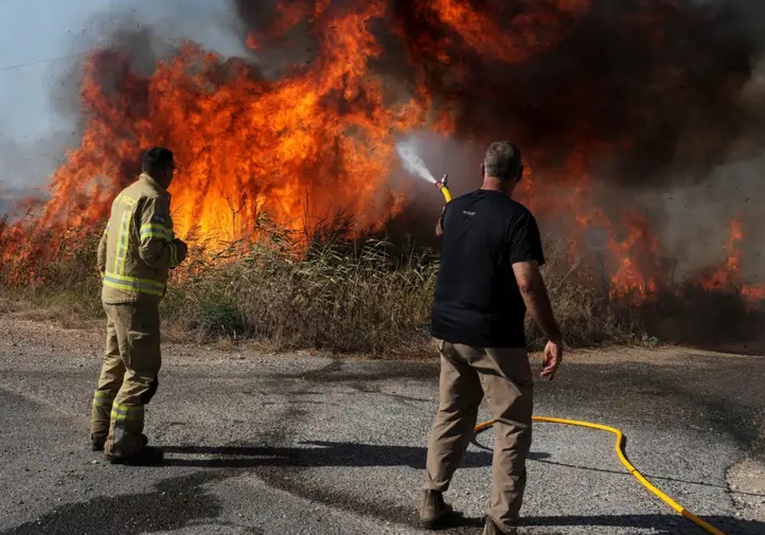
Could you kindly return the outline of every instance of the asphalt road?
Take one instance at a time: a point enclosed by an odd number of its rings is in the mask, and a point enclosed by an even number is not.
[[[166,466],[150,468],[113,467],[88,449],[88,408],[100,362],[102,336],[99,332],[68,331],[0,316],[0,535],[62,534],[179,535],[218,534],[417,534],[416,517],[430,423],[437,403],[437,364],[431,361],[393,362],[336,360],[305,355],[269,356],[251,352],[213,350],[191,345],[166,344],[159,391],[147,413],[147,435],[166,450]],[[680,350],[636,351],[570,355],[555,382],[538,381],[535,414],[594,421],[620,427],[628,437],[627,452],[636,467],[676,500],[729,534],[764,534],[765,478],[739,482],[730,476],[743,466],[762,466],[765,359]],[[527,534],[704,534],[653,496],[622,468],[613,451],[613,436],[603,432],[540,423],[535,428],[524,513]],[[445,534],[478,534],[490,486],[492,431],[485,432],[471,446],[446,498],[466,516]]]

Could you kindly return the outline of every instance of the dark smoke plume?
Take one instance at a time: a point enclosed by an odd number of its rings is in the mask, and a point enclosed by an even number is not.
[[[458,122],[453,138],[470,148],[450,151],[439,163],[450,168],[477,168],[481,147],[491,139],[510,138],[519,143],[537,171],[539,183],[567,186],[581,178],[555,172],[574,151],[586,153],[587,171],[594,182],[603,208],[616,222],[626,207],[643,214],[671,258],[688,271],[723,260],[728,223],[734,216],[744,220],[749,248],[762,249],[765,233],[758,199],[765,197],[765,187],[758,178],[765,170],[765,69],[762,64],[765,38],[759,23],[765,15],[765,2],[754,0],[595,0],[582,16],[560,12],[556,0],[468,1],[509,36],[530,35],[511,62],[472,48],[459,33],[439,20],[426,0],[387,0],[387,20],[376,21],[371,28],[386,51],[372,64],[388,85],[405,94],[415,86],[415,76],[423,76],[435,106],[452,110]],[[286,68],[317,60],[323,23],[362,0],[331,0],[319,20],[311,16],[316,3],[308,0],[232,0],[236,34],[246,46],[238,57],[222,61],[218,72],[208,72],[208,83],[225,83],[228,72],[241,72],[238,66],[247,65],[250,76],[276,77]],[[104,39],[115,52],[101,54],[101,79],[125,82],[125,72],[151,73],[159,59],[176,51],[163,32],[128,17]],[[202,23],[194,13],[182,11],[167,26],[191,39]],[[744,253],[741,264],[756,273],[765,263]],[[541,21],[517,22],[531,9],[542,16]],[[136,99],[134,118],[144,118],[143,103]],[[122,166],[128,177],[135,161]]]
[[[763,282],[765,231],[759,199],[765,198],[765,184],[760,178],[765,172],[765,38],[759,21],[765,20],[765,2],[754,0],[689,1],[637,0],[594,0],[588,13],[576,23],[559,16],[561,36],[555,46],[510,64],[476,52],[457,35],[412,2],[394,1],[395,19],[402,25],[409,55],[427,75],[430,92],[458,113],[457,138],[485,143],[495,138],[510,138],[518,142],[537,168],[540,182],[565,186],[582,178],[577,174],[563,176],[544,172],[560,165],[575,149],[585,151],[589,165],[585,171],[595,180],[600,205],[617,225],[627,208],[643,215],[662,246],[661,254],[670,259],[678,276],[695,273],[699,269],[724,264],[731,219],[743,220],[747,243],[742,255],[742,275],[752,282]],[[522,3],[479,2],[483,9],[501,27],[509,28]],[[446,64],[434,60],[433,48],[445,50],[451,61]],[[525,7],[556,3],[527,2]]]
[[[765,14],[765,3],[754,0],[593,0],[590,11],[578,22],[559,15],[551,30],[525,28],[543,37],[554,31],[564,34],[553,47],[511,64],[475,51],[455,32],[436,19],[426,2],[390,0],[389,20],[381,21],[375,33],[387,52],[375,63],[381,73],[411,85],[415,71],[426,73],[428,90],[437,102],[454,110],[458,119],[455,137],[483,142],[498,137],[511,137],[523,146],[541,168],[556,166],[577,146],[592,147],[593,162],[601,166],[599,175],[622,188],[638,188],[706,182],[714,168],[729,161],[756,158],[765,146],[765,94],[755,72],[765,40],[757,23]],[[313,59],[317,23],[309,17],[316,2],[295,0],[269,0],[231,0],[242,42],[251,34],[264,43],[256,52],[259,67],[271,76],[278,76],[278,69]],[[130,67],[145,75],[152,70],[158,58],[173,51],[144,25],[126,20],[107,40],[116,50],[130,51]],[[549,0],[503,2],[479,0],[471,1],[501,27],[512,28],[512,18],[528,9],[551,10],[558,2]],[[326,12],[345,9],[351,1],[332,0]],[[281,20],[302,20],[289,30],[279,31]],[[436,49],[449,57],[449,63],[435,60]]]
[[[426,74],[428,88],[438,101],[456,110],[458,119],[457,137],[484,140],[510,136],[535,153],[538,165],[555,165],[573,148],[582,144],[600,148],[604,172],[623,189],[705,181],[714,168],[732,159],[755,158],[765,146],[765,108],[761,87],[757,89],[755,69],[762,56],[764,39],[759,22],[765,17],[765,3],[754,0],[593,0],[590,10],[579,22],[558,14],[553,29],[526,28],[542,38],[554,31],[564,34],[553,47],[511,64],[475,51],[455,32],[436,19],[423,1],[391,0],[391,20],[403,30],[391,36],[382,24],[379,39],[387,48],[379,68],[388,75],[406,77],[414,72],[403,62],[402,51]],[[244,33],[264,34],[278,19],[277,1],[233,0]],[[511,20],[526,9],[555,10],[558,2],[544,0],[506,2],[472,1],[501,28],[516,30]],[[310,40],[311,23],[291,32],[291,39]],[[310,13],[313,2],[287,1],[282,3]],[[435,61],[434,50],[446,52],[450,62]],[[330,2],[339,9],[348,2]]]
[[[679,276],[724,263],[730,222],[735,217],[744,223],[747,245],[742,255],[742,275],[760,283],[765,262],[758,252],[765,247],[765,227],[758,201],[765,197],[765,183],[759,178],[765,171],[765,37],[759,21],[765,20],[765,2],[754,0],[594,0],[581,20],[556,11],[559,2],[547,0],[503,2],[482,0],[469,2],[508,33],[526,31],[540,40],[550,38],[552,43],[510,63],[474,49],[455,31],[436,18],[424,1],[390,0],[390,20],[376,28],[378,40],[386,47],[382,58],[375,63],[379,73],[405,87],[413,85],[415,72],[425,73],[428,89],[438,106],[449,107],[457,116],[455,138],[465,141],[466,149],[432,160],[457,170],[477,165],[481,146],[498,137],[517,140],[539,173],[539,182],[567,186],[582,179],[578,173],[585,171],[594,181],[599,205],[617,225],[628,208],[644,216]],[[262,35],[277,18],[276,2],[235,1],[245,31]],[[544,12],[552,22],[549,27],[515,24],[514,17],[532,9]],[[569,176],[553,172],[576,150],[586,153],[587,169],[567,169]],[[314,28],[309,22],[287,34],[286,39],[306,44]],[[290,2],[309,11],[313,2]],[[340,10],[349,2],[331,2]],[[471,165],[454,159],[471,157]],[[436,58],[447,55],[448,63]]]
[[[616,145],[608,150],[619,152],[608,172],[623,187],[642,187],[660,184],[704,181],[711,170],[731,157],[750,158],[765,146],[762,125],[764,106],[753,109],[742,100],[742,93],[753,78],[753,70],[762,56],[762,33],[751,22],[756,14],[765,14],[765,5],[755,0],[699,4],[686,1],[595,0],[587,16],[569,28],[566,36],[554,47],[521,63],[508,65],[474,53],[454,34],[447,52],[468,74],[458,82],[452,81],[453,64],[441,68],[423,49],[443,36],[444,28],[425,17],[409,1],[396,2],[397,17],[405,25],[409,48],[427,69],[431,91],[457,107],[459,115],[458,135],[466,138],[512,136],[524,146],[540,150],[550,162],[580,143],[628,141],[629,147]],[[495,9],[491,18],[508,25],[514,9]]]

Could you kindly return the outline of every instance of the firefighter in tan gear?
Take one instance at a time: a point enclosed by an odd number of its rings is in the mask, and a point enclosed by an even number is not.
[[[154,147],[145,152],[142,163],[142,173],[138,180],[122,191],[113,202],[109,221],[98,248],[98,265],[102,278],[102,301],[107,317],[107,337],[105,354],[99,381],[92,403],[91,438],[93,451],[105,450],[106,458],[113,464],[157,465],[164,459],[161,450],[147,446],[148,441],[143,433],[145,407],[156,393],[161,362],[159,304],[165,293],[169,270],[178,266],[187,256],[187,244],[175,237],[169,210],[170,196],[167,190],[172,180],[175,169],[173,153],[164,147]]]

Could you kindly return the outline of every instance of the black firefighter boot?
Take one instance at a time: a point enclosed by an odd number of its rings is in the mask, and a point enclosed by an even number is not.
[[[112,464],[117,464],[135,466],[153,466],[161,464],[163,462],[164,456],[163,452],[157,448],[149,446],[145,446],[129,456],[122,457],[107,455],[104,457]]]
[[[102,440],[104,441],[95,441],[91,442],[91,450],[94,451],[103,451],[104,449],[106,439]],[[148,444],[148,438],[146,435],[142,434],[143,444],[144,447]]]

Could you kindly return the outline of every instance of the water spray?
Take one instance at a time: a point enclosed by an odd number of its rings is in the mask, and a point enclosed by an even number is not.
[[[399,155],[402,160],[407,171],[422,178],[427,181],[435,184],[436,180],[424,163],[417,151],[414,140],[409,141],[403,141],[396,144],[396,149]]]
[[[407,171],[435,185],[442,193],[448,204],[452,199],[451,194],[447,186],[448,179],[448,175],[444,175],[438,182],[425,164],[417,151],[414,140],[396,143],[396,149]]]

